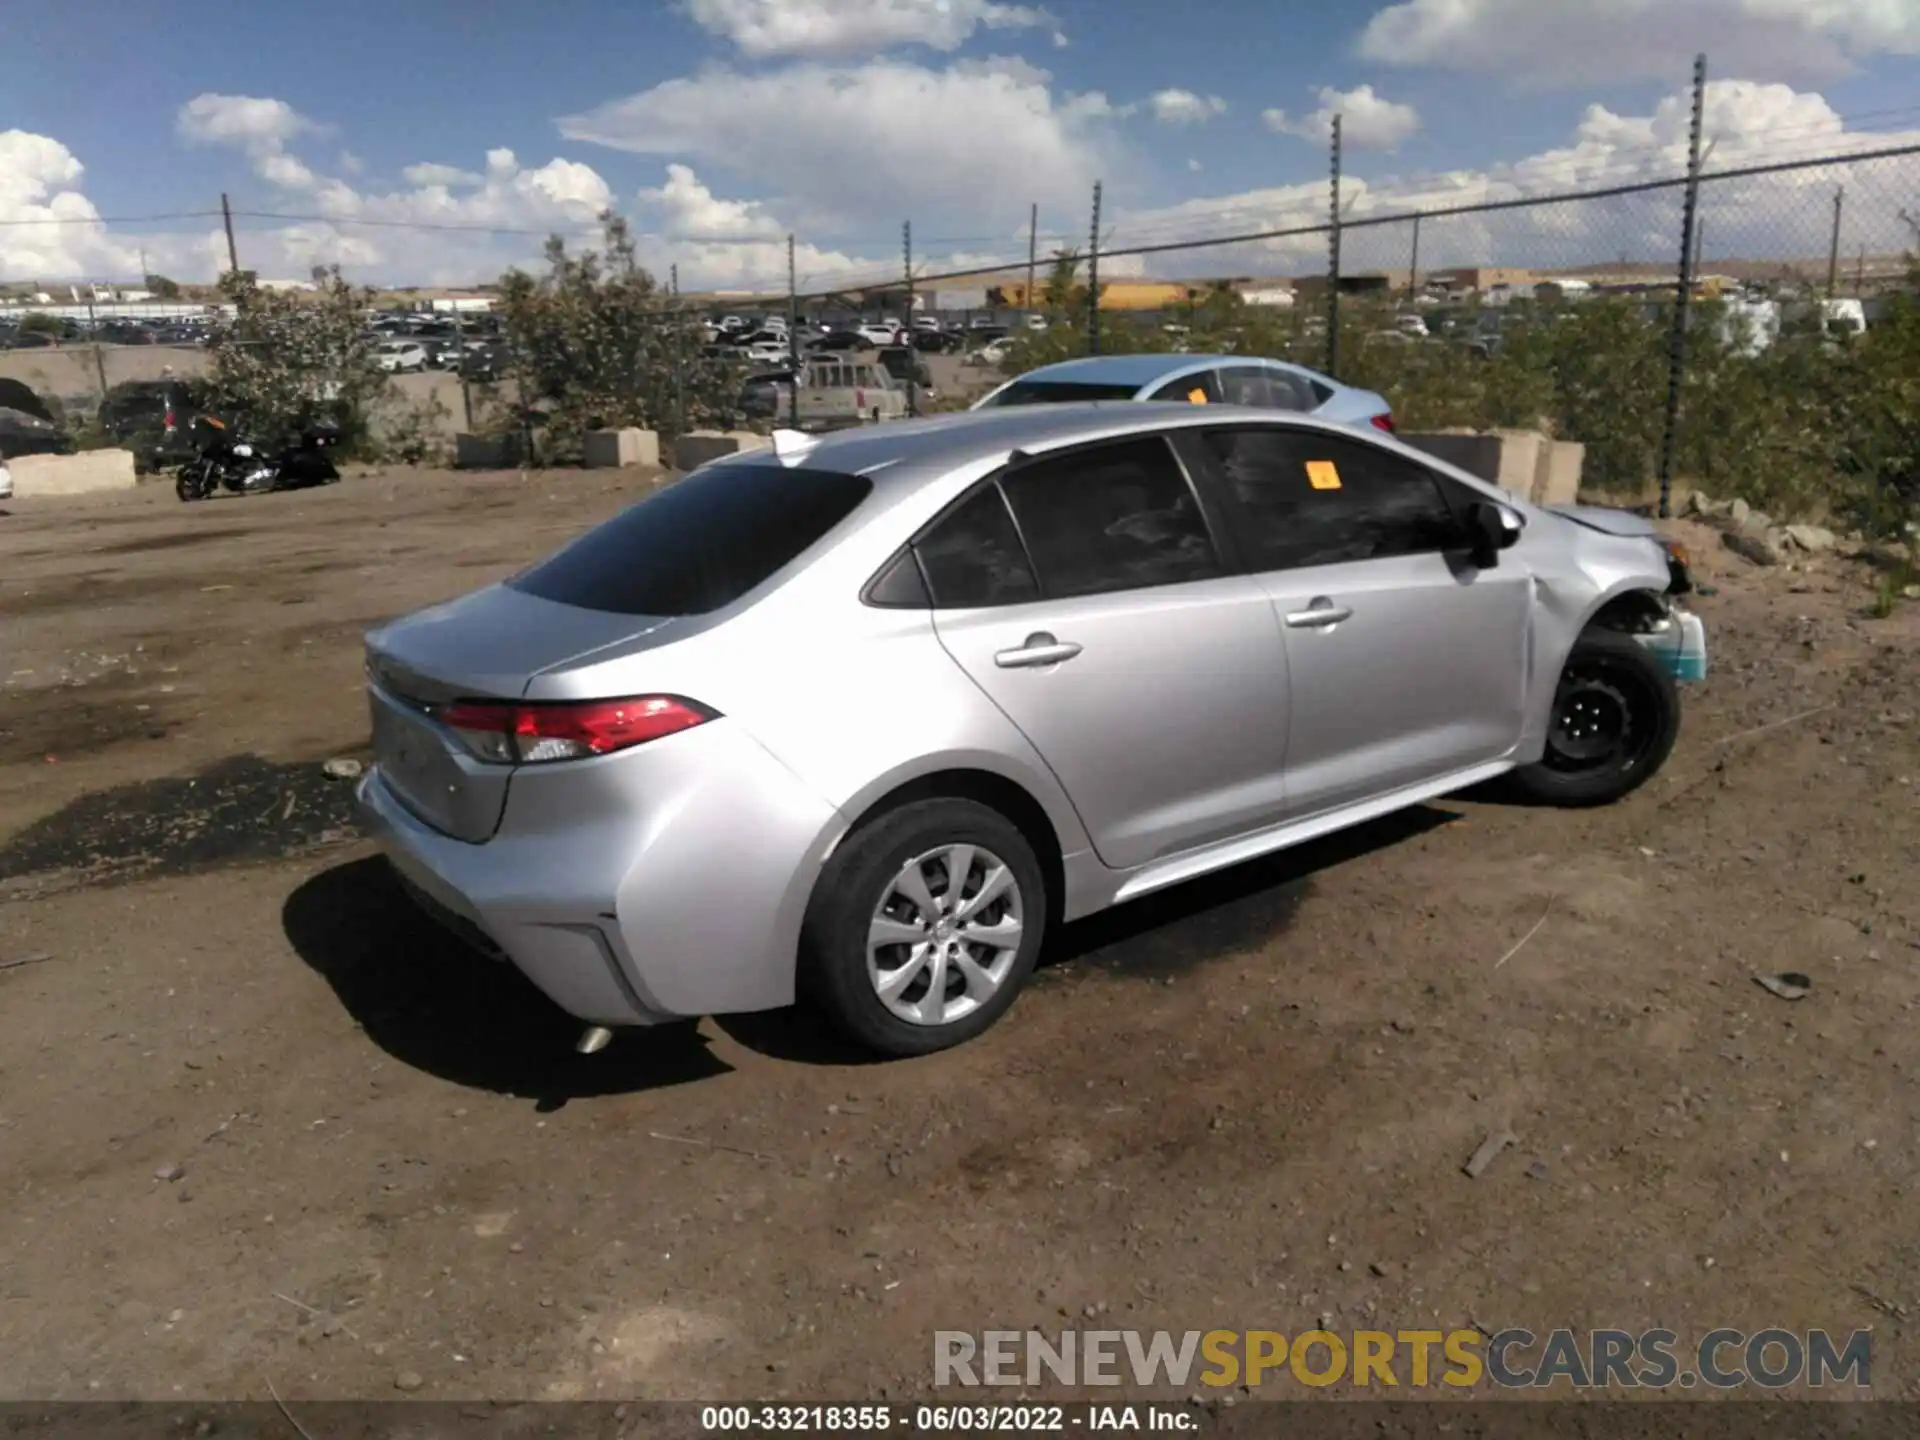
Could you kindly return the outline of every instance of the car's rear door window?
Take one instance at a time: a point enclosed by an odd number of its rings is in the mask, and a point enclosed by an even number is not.
[[[1235,538],[1251,569],[1267,571],[1442,551],[1463,543],[1463,527],[1432,472],[1380,447],[1315,430],[1274,427],[1207,429],[1197,439],[1215,466],[1229,505],[1236,515]]]
[[[724,607],[764,582],[846,519],[871,494],[872,484],[866,477],[771,464],[723,464],[696,473],[591,529],[548,559],[507,581],[510,587],[533,596],[589,610],[632,615],[675,616],[706,613]]]
[[[1046,598],[1058,598],[1151,587],[1207,579],[1224,571],[1195,494],[1165,437],[1149,436],[1080,449],[1025,464],[1005,476],[1002,484]]]
[[[935,524],[914,546],[935,606],[946,610],[1023,603],[1041,598],[1039,587],[1002,493],[996,484],[983,486]]]

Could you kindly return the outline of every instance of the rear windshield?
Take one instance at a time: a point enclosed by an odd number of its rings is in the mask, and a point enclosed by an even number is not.
[[[846,518],[872,491],[866,477],[766,464],[732,464],[701,471],[629,508],[578,538],[553,556],[508,581],[509,587],[542,599],[599,612],[667,617],[708,613],[728,605],[766,580]]]
[[[1031,380],[1020,380],[1013,383],[989,400],[984,408],[1041,404],[1112,400],[1131,400],[1139,391],[1138,385],[1124,384]]]

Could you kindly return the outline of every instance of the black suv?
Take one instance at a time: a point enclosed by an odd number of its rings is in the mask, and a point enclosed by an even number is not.
[[[110,389],[99,411],[100,426],[117,444],[134,452],[136,472],[146,473],[181,463],[195,455],[195,447],[191,438],[191,423],[201,410],[192,386],[183,380],[126,381]]]

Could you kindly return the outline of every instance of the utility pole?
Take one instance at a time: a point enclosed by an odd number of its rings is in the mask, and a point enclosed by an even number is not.
[[[1026,312],[1030,315],[1035,311],[1034,291],[1037,250],[1037,201],[1030,206],[1029,251],[1026,280],[1025,305]]]
[[[801,386],[801,378],[798,345],[797,282],[794,233],[789,232],[786,238],[788,293],[788,322],[790,389],[789,415],[792,427],[797,430],[801,424],[799,393]]]
[[[911,222],[907,221],[903,223],[903,247],[905,290],[905,311],[907,327],[907,407],[910,418],[918,415],[917,380],[918,351],[912,343],[917,329],[915,325],[915,293],[912,254]]]
[[[1699,53],[1694,66],[1688,178],[1685,192],[1680,267],[1670,338],[1668,394],[1659,464],[1659,517],[1668,518],[1671,513],[1671,490],[1687,352],[1689,312],[1694,284],[1694,229],[1698,215],[1707,66],[1707,56]]]
[[[228,196],[224,191],[221,195],[221,206],[230,271],[238,273],[239,267],[232,215]]]
[[[1342,141],[1342,116],[1336,115],[1332,118],[1328,296],[1326,365],[1328,375],[1337,377],[1340,355],[1341,217]]]
[[[1827,283],[1827,296],[1829,300],[1835,298],[1837,291],[1839,258],[1843,224],[1845,191],[1844,187],[1838,187],[1834,197]]]
[[[1098,271],[1102,183],[1096,180],[1093,190],[1092,219],[1089,252],[1088,344],[1089,354],[1098,356],[1101,352],[1100,315],[1100,297]]]
[[[1409,298],[1417,298],[1419,286],[1419,259],[1422,215],[1415,213],[1413,220],[1409,289]]]

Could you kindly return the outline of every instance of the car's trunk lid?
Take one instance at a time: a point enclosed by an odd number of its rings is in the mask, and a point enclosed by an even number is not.
[[[490,838],[500,823],[514,766],[481,762],[434,717],[436,709],[456,700],[512,700],[522,698],[534,676],[580,657],[658,630],[672,622],[661,618],[604,613],[571,607],[498,585],[402,618],[371,632],[365,640],[374,759],[388,788],[420,820],[456,838],[477,843]]]

